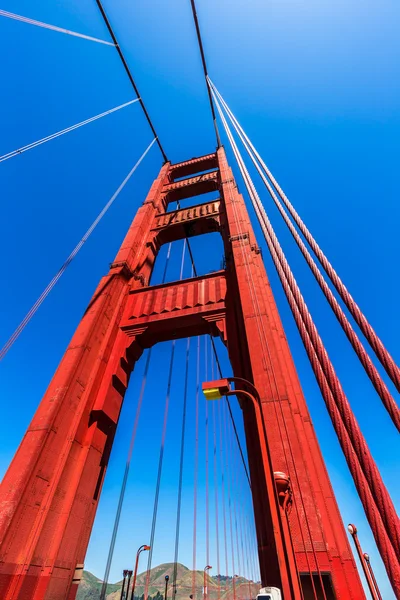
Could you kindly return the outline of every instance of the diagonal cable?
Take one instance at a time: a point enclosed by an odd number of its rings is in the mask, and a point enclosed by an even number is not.
[[[140,164],[156,141],[154,138],[131,170],[113,195],[93,222],[89,228],[70,254],[56,274],[49,283],[18,326],[0,351],[0,361],[4,358],[8,351],[37,311],[80,250],[92,233],[98,224],[112,205]]]
[[[116,45],[114,43],[84,34],[63,28],[39,21],[13,13],[0,9],[0,16],[15,20],[36,26],[43,28],[77,37],[106,45],[112,46]]]
[[[139,97],[130,101],[108,110],[64,129],[22,147],[0,156],[0,162],[3,162],[43,144],[90,123],[139,101]]]

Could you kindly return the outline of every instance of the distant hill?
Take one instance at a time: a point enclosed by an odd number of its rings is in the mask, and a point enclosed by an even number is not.
[[[165,584],[165,575],[169,576],[169,583],[168,596],[169,600],[187,600],[192,593],[192,582],[193,572],[182,564],[178,564],[177,577],[177,588],[175,598],[172,599],[172,584],[174,567],[174,563],[166,563],[153,568],[150,574],[150,584],[148,594],[155,600],[163,600]],[[220,585],[217,576],[211,576],[207,578],[208,584],[208,600],[233,600],[232,578],[220,575]],[[99,600],[102,581],[89,572],[84,570],[82,580],[78,590],[77,600]],[[251,591],[251,598],[255,598],[260,588],[260,584],[251,584],[244,578],[236,578],[236,600],[249,600]],[[195,571],[195,591],[194,600],[203,600],[203,571]],[[120,600],[122,581],[107,586],[107,600]],[[135,599],[143,600],[146,572],[138,574],[135,592]]]

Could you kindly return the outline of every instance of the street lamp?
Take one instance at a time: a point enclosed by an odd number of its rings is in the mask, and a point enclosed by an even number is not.
[[[360,543],[358,538],[357,529],[354,524],[348,524],[348,530],[352,537],[359,557],[368,586],[373,600],[380,600],[380,593],[378,597],[370,572],[368,568],[368,564],[364,554],[363,554]]]
[[[212,566],[208,565],[204,568],[204,579],[203,583],[204,591],[203,589],[204,596],[204,600],[208,599],[207,598],[207,583],[206,579],[207,573],[208,570],[212,569]]]
[[[236,581],[235,581],[239,576],[234,574],[232,582],[233,596],[233,600],[236,600]]]
[[[167,575],[165,575],[165,587],[164,600],[167,600],[168,588],[169,576]]]
[[[123,600],[125,597],[124,593],[125,589],[125,585],[126,579],[127,578],[126,598],[128,598],[130,582],[133,572],[132,570],[124,570],[123,573],[123,585],[121,591],[120,599]]]
[[[138,567],[140,554],[144,551],[148,551],[151,547],[147,545],[143,545],[139,547],[137,551],[135,565],[133,579],[131,596],[131,600],[134,600],[134,594],[136,583]],[[128,586],[127,593],[127,598],[129,594],[129,584]]]
[[[276,547],[281,588],[285,598],[301,598],[302,594],[300,590],[299,576],[296,566],[290,532],[284,524],[279,503],[267,438],[264,420],[261,411],[261,401],[257,388],[249,381],[240,377],[232,377],[209,382],[203,382],[202,387],[203,393],[207,400],[216,400],[226,396],[237,395],[251,402],[254,410],[256,425],[260,447],[262,467],[263,467],[265,484],[267,489],[267,495],[270,501],[270,514]],[[231,383],[240,384],[251,389],[251,393],[243,389],[231,389]]]
[[[382,600],[382,597],[373,571],[372,566],[370,562],[370,558],[368,554],[364,553],[363,555],[365,560],[372,579],[378,596],[379,600]]]
[[[123,570],[123,582],[121,590],[120,600],[123,600],[124,596],[125,587],[126,579],[127,576],[129,571],[127,570]]]

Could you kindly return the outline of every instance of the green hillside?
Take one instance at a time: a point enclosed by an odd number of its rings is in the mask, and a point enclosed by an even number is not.
[[[193,593],[194,584],[194,600],[203,600],[203,571],[196,571],[193,582],[193,572],[182,564],[178,564],[177,573],[177,588],[173,600],[189,600],[189,596]],[[169,583],[168,598],[172,600],[172,584],[174,567],[173,563],[166,563],[153,568],[150,573],[150,583],[148,593],[154,600],[163,600],[165,585],[165,575],[169,576]],[[208,600],[233,600],[233,583],[231,577],[221,576],[219,581],[218,576],[211,576],[207,578]],[[77,600],[99,600],[102,581],[88,571],[84,571],[82,580],[78,590]],[[255,598],[260,588],[259,584],[251,584],[244,578],[237,578],[235,589],[236,600],[250,600]],[[122,581],[114,584],[108,584],[106,600],[120,600]],[[138,574],[135,592],[135,600],[143,600],[146,572]]]

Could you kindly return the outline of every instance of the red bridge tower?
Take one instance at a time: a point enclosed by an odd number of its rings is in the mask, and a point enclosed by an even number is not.
[[[243,198],[238,191],[222,147],[216,153],[174,165],[165,163],[133,222],[108,274],[101,280],[0,487],[0,598],[7,600],[74,600],[129,376],[143,350],[161,341],[203,334],[220,335],[227,346],[234,374],[252,381],[259,392],[274,470],[289,473],[296,469],[300,483],[292,481],[293,493],[303,511],[288,516],[295,561],[305,600],[314,598],[309,571],[311,567],[319,599],[360,600],[365,598],[330,483]],[[263,585],[275,585],[283,590],[284,600],[300,599],[297,581],[291,580],[288,555],[279,526],[279,505],[275,494],[269,496],[254,414],[250,406],[243,408],[262,579]],[[162,285],[148,286],[158,249],[164,243],[217,230],[222,235],[227,269],[208,275]],[[218,200],[168,212],[168,203],[212,191],[220,192]]]

